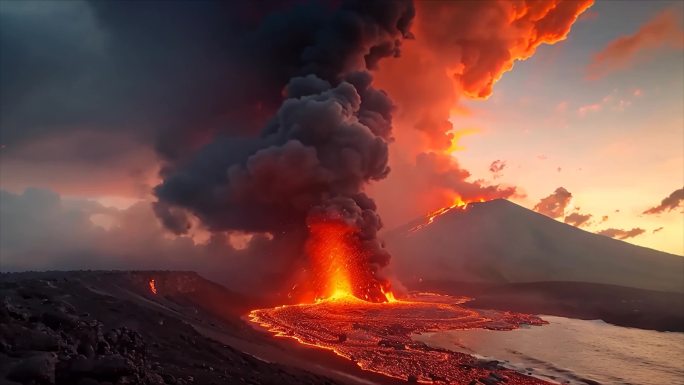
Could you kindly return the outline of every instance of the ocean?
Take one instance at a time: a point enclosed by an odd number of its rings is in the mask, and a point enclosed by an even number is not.
[[[498,360],[508,366],[544,379],[562,384],[585,385],[591,380],[606,385],[684,385],[684,333],[661,332],[616,326],[597,320],[581,320],[552,316],[541,316],[550,324],[542,326],[527,326],[512,331],[474,330],[456,330],[416,335],[414,339],[432,346],[467,353],[481,358]]]

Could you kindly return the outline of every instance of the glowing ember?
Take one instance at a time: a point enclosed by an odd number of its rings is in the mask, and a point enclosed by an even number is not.
[[[156,295],[157,293],[156,283],[154,279],[150,279],[149,282],[149,287],[151,292]]]
[[[442,215],[454,209],[467,210],[468,204],[476,202],[485,202],[485,199],[481,198],[466,201],[462,200],[460,196],[456,196],[452,205],[447,207],[445,207],[430,213],[426,217],[427,221],[410,229],[410,232],[414,232],[419,230],[432,223],[437,217]]]
[[[365,254],[369,252],[362,247],[357,228],[339,220],[322,219],[309,221],[309,237],[306,244],[306,251],[311,261],[313,298],[319,302],[323,300],[337,300],[358,298],[374,302],[387,302],[394,299],[390,291],[389,282],[383,280],[375,275],[375,269],[366,262],[372,259]]]
[[[412,334],[443,330],[481,328],[508,330],[516,328],[521,324],[542,325],[544,321],[534,316],[505,312],[494,312],[482,313],[459,306],[467,299],[430,295],[422,295],[410,301],[396,301],[389,303],[369,303],[350,296],[340,299],[324,300],[314,304],[286,305],[270,309],[253,310],[250,314],[250,319],[280,337],[292,338],[304,344],[333,351],[340,356],[353,361],[361,368],[396,378],[424,382],[467,383],[473,380],[485,379],[493,375],[507,378],[507,384],[549,384],[536,378],[529,377],[508,369],[483,365],[470,355],[431,347],[411,339]]]

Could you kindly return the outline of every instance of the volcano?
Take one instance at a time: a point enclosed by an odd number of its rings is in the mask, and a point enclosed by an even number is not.
[[[665,331],[683,331],[684,320],[684,258],[591,233],[554,220],[506,200],[500,199],[451,208],[437,215],[417,219],[385,234],[386,246],[394,256],[393,265],[398,277],[409,289],[455,295],[467,295],[476,299],[468,305],[478,308],[495,309],[587,319],[599,319],[617,325]]]
[[[449,210],[434,218],[429,225],[420,226],[426,218],[419,218],[386,234],[385,238],[388,248],[395,258],[393,262],[400,277],[407,282],[418,280],[444,280],[464,282],[499,283],[532,282],[546,281],[583,282],[678,293],[684,292],[684,258],[591,233],[557,221],[506,200],[498,199],[493,201],[472,203],[463,208]]]

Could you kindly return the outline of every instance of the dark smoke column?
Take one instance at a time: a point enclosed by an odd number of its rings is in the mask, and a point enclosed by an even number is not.
[[[373,69],[382,58],[399,54],[400,39],[410,37],[409,27],[415,11],[410,1],[346,1],[324,18],[304,12],[297,14],[302,25],[315,25],[309,45],[295,44],[299,62],[287,84],[274,84],[284,95],[282,104],[258,137],[240,137],[220,136],[187,158],[168,165],[163,174],[163,182],[154,189],[158,200],[155,211],[167,228],[177,233],[185,232],[190,228],[188,212],[195,216],[211,231],[239,230],[250,232],[270,232],[276,236],[305,233],[307,221],[341,221],[355,228],[353,243],[362,249],[349,263],[355,264],[352,270],[364,272],[373,282],[362,282],[364,294],[374,301],[383,299],[382,289],[388,286],[377,274],[380,268],[387,265],[390,257],[375,236],[382,225],[373,200],[364,194],[364,187],[370,181],[383,179],[389,173],[388,150],[392,127],[392,103],[384,92],[373,88],[369,69]],[[263,23],[277,23],[277,15],[273,15]],[[292,21],[293,14],[287,14],[287,20]],[[293,54],[284,49],[289,58]]]

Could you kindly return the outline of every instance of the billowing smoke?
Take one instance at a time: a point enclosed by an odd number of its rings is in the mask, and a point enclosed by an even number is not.
[[[563,187],[558,187],[554,192],[548,196],[543,198],[534,206],[533,210],[552,218],[559,218],[565,215],[566,208],[570,203],[572,199],[572,194]]]
[[[649,209],[644,212],[644,214],[657,214],[661,213],[665,211],[671,211],[681,206],[684,201],[684,188],[673,191],[669,196],[668,196],[662,200],[660,204]]]
[[[309,45],[290,47],[300,62],[288,83],[273,85],[283,90],[283,103],[258,136],[219,136],[187,158],[169,165],[163,173],[163,182],[154,189],[158,200],[154,209],[167,228],[179,234],[190,229],[192,216],[211,231],[240,230],[250,232],[268,232],[277,237],[303,237],[307,219],[313,216],[345,221],[359,230],[355,235],[367,253],[363,265],[374,274],[389,262],[389,256],[375,236],[382,225],[373,201],[363,191],[368,182],[385,178],[388,174],[388,143],[391,139],[393,105],[386,93],[373,87],[369,69],[375,68],[380,59],[398,55],[400,40],[410,36],[409,27],[413,14],[413,5],[407,1],[347,1],[316,30]]]

